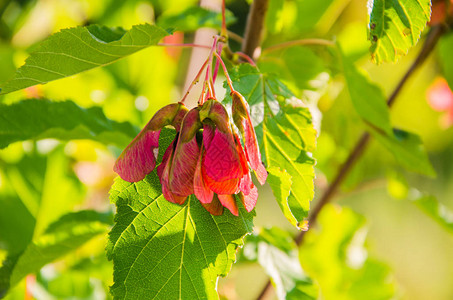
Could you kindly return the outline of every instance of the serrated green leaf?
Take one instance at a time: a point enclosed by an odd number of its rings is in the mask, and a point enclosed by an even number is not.
[[[369,18],[369,38],[371,42],[370,52],[373,61],[378,64],[382,62],[396,62],[398,58],[406,54],[411,47],[417,43],[423,30],[430,19],[431,11],[431,0],[368,0]]]
[[[247,256],[256,257],[258,262],[264,269],[267,274],[271,277],[272,281],[276,288],[276,292],[279,299],[317,299],[317,288],[308,276],[303,271],[298,260],[298,250],[292,236],[287,232],[275,227],[268,229],[261,228],[257,234],[247,237],[244,253],[247,249]]]
[[[377,131],[373,128],[370,128],[370,132],[376,139],[382,145],[393,154],[398,163],[410,171],[433,177],[436,175],[435,171],[432,166],[428,156],[423,146],[423,144],[419,136],[412,133],[400,130],[394,130],[394,134],[390,136]]]
[[[439,42],[439,54],[440,58],[439,62],[442,67],[444,75],[451,89],[453,89],[453,57],[451,54],[453,47],[453,33],[449,33],[442,36]]]
[[[290,194],[292,183],[292,177],[285,171],[277,167],[267,167],[268,175],[267,182],[271,188],[274,195],[279,206],[283,213],[290,221],[293,225],[297,226],[297,222],[291,212],[288,202],[288,198]]]
[[[129,123],[125,122],[121,123],[113,121],[105,117],[104,113],[100,107],[94,107],[86,109],[80,107],[71,101],[59,102],[53,102],[46,100],[25,100],[9,105],[0,105],[0,149],[5,147],[14,142],[35,139],[53,138],[62,140],[81,139],[89,139],[108,144],[112,143],[121,146],[127,145],[130,141],[137,133],[137,129]]]
[[[286,218],[296,227],[307,215],[310,203],[314,195],[314,160],[307,154],[315,149],[316,133],[313,127],[310,113],[299,100],[294,100],[293,94],[282,83],[268,75],[260,73],[255,69],[247,65],[243,65],[231,72],[234,88],[238,91],[247,99],[256,128],[256,132],[260,145],[262,156],[267,168],[272,168],[269,183]],[[276,178],[283,172],[285,176],[281,178]],[[287,191],[289,184],[291,178],[291,183],[288,196]],[[281,170],[272,169],[273,166]]]
[[[195,197],[190,196],[182,206],[168,202],[162,195],[159,179],[154,171],[139,183],[130,183],[117,179],[112,189],[114,191],[112,200],[117,206],[116,224],[110,235],[108,249],[109,258],[114,260],[114,284],[111,289],[113,296],[118,299],[217,299],[216,284],[218,276],[226,276],[235,260],[236,249],[242,244],[242,237],[252,230],[252,214],[247,213],[244,208],[240,208],[239,217],[236,217],[226,210],[222,216],[212,216],[204,209]]]
[[[396,288],[389,269],[386,265],[368,256],[367,252],[364,246],[367,232],[364,228],[365,218],[355,213],[350,209],[327,204],[323,209],[318,218],[319,229],[312,229],[308,231],[299,252],[301,265],[310,277],[318,283],[324,299],[333,299],[356,300],[368,299],[372,300],[393,299]]]
[[[378,86],[371,82],[369,78],[341,53],[342,58],[344,74],[352,103],[357,112],[363,120],[382,130],[386,133],[390,135],[392,134],[392,128],[390,122],[389,110],[383,92]]]
[[[172,204],[163,197],[159,179],[155,171],[138,183],[130,183],[117,178],[110,192],[111,201],[117,205],[117,212],[114,229],[110,232],[107,250],[108,255],[114,264],[114,284],[110,289],[116,299],[218,299],[216,288],[218,276],[226,276],[236,258],[236,249],[243,244],[242,237],[252,231],[254,212],[248,213],[241,205],[238,218],[226,210],[221,216],[211,216],[193,195],[189,197],[184,205]],[[161,160],[163,153],[175,135],[164,130],[161,134],[158,160]]]
[[[177,15],[164,15],[159,18],[157,22],[158,25],[163,28],[170,28],[174,29],[178,31],[183,31],[187,32],[194,31],[200,28],[205,27],[209,27],[213,28],[220,29],[222,24],[222,17],[221,13],[212,11],[198,6],[194,7],[191,7],[182,12]],[[226,24],[230,24],[234,23],[236,19],[232,13],[227,10],[226,13]]]
[[[276,74],[278,78],[286,83],[291,84],[291,87],[297,94],[310,99],[315,98],[317,102],[320,93],[325,88],[330,78],[329,73],[322,58],[313,51],[307,47],[298,46],[300,47],[291,47],[282,51],[276,56],[266,57],[259,61],[258,64],[261,72],[271,74]],[[304,92],[308,90],[310,92]]]
[[[0,283],[9,282],[10,286],[14,286],[26,275],[37,271],[45,265],[66,254],[76,249],[94,237],[100,234],[106,233],[109,226],[105,223],[103,215],[95,212],[87,213],[78,212],[64,217],[57,221],[58,225],[53,227],[52,229],[32,241],[27,247],[23,253],[13,258],[8,266],[9,272],[1,271]],[[7,286],[3,285],[1,287],[0,294],[6,290]],[[95,214],[99,218],[94,218]],[[68,220],[70,224],[65,224]],[[87,214],[91,217],[87,218]]]
[[[451,233],[453,233],[453,212],[448,208],[437,200],[434,196],[425,196],[414,200],[414,203],[423,211]]]
[[[110,28],[98,25],[91,25],[87,27],[78,27],[66,29],[52,35],[38,45],[27,59],[24,65],[16,71],[15,77],[1,86],[1,94],[9,93],[18,90],[38,84],[42,84],[76,74],[87,70],[106,65],[150,46],[156,45],[168,32],[156,26],[147,24],[134,25],[131,30],[125,31],[120,28]]]

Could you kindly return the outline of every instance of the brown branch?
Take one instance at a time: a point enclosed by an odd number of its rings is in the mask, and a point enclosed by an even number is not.
[[[308,219],[310,227],[312,227],[316,224],[318,215],[325,205],[332,201],[334,194],[341,184],[346,178],[352,168],[364,152],[364,151],[370,140],[370,136],[369,133],[364,133],[356,144],[343,165],[340,168],[334,179],[322,196],[316,205],[312,210]],[[402,78],[391,95],[389,97],[387,103],[390,108],[394,104],[395,100],[401,91],[404,85],[417,68],[420,67],[432,51],[440,37],[444,33],[445,29],[442,25],[438,25],[431,28],[429,32],[422,48],[416,59]],[[269,280],[261,292],[257,299],[260,300],[267,298],[272,289],[271,281]],[[295,240],[297,245],[302,245],[307,231],[301,231]]]
[[[247,55],[255,59],[254,55],[257,49],[260,45],[263,31],[264,27],[265,17],[268,7],[269,0],[254,0],[251,6],[250,11],[248,15],[244,39],[241,51]]]
[[[227,30],[227,34],[230,39],[234,40],[239,43],[242,44],[244,39],[239,35],[229,30]]]

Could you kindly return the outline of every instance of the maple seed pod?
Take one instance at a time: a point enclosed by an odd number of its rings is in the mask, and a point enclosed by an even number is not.
[[[165,106],[156,112],[149,122],[145,127],[148,130],[155,131],[159,130],[168,125],[173,125],[178,132],[182,120],[189,110],[181,103],[175,103],[171,104]]]
[[[148,174],[153,171],[156,165],[159,138],[161,129],[168,125],[172,125],[179,132],[181,122],[188,110],[182,103],[175,103],[163,107],[154,115],[148,123],[134,139],[124,150],[118,158],[114,166],[114,171],[124,180],[130,182],[136,182],[142,180]]]
[[[198,131],[202,128],[202,124],[200,120],[200,112],[198,107],[191,109],[185,116],[183,120],[179,139],[183,142],[187,142],[193,139],[193,138]]]
[[[194,193],[193,184],[195,171],[199,156],[200,150],[196,137],[196,133],[200,130],[202,125],[199,119],[199,112],[198,108],[194,108],[187,113],[182,123],[180,135],[174,152],[174,156],[171,162],[171,166],[169,176],[169,186],[170,192],[186,197]]]
[[[262,186],[265,182],[267,177],[267,172],[261,160],[261,156],[255,132],[248,110],[248,105],[243,96],[237,91],[233,91],[231,94],[232,98],[232,104],[233,120],[235,124],[241,133],[243,139],[246,156],[260,183]]]
[[[216,126],[219,130],[225,133],[230,131],[228,114],[225,108],[221,103],[214,99],[208,99],[203,105],[200,111],[200,119],[203,123],[207,119],[211,120]]]

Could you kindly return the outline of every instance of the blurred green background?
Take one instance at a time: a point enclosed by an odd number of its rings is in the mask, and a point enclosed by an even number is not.
[[[365,255],[389,266],[391,272],[384,279],[395,284],[393,297],[399,299],[453,299],[453,236],[409,200],[418,194],[435,195],[440,203],[453,209],[453,128],[446,120],[446,113],[434,110],[427,100],[427,90],[436,79],[443,77],[437,48],[427,61],[406,84],[391,113],[392,124],[396,127],[414,132],[421,136],[437,174],[436,179],[405,172],[385,149],[374,141],[348,178],[337,198],[336,203],[364,216],[360,226],[366,234]],[[0,152],[0,260],[4,259],[9,251],[21,248],[48,225],[65,213],[88,208],[111,214],[113,209],[108,200],[108,191],[115,175],[112,170],[115,159],[123,149],[115,146],[106,146],[94,141],[78,140],[65,143],[52,140],[16,142]],[[0,101],[8,105],[26,98],[46,98],[55,101],[72,100],[82,107],[101,106],[107,117],[117,121],[128,121],[140,128],[162,105],[180,100],[186,76],[190,50],[182,50],[151,47],[105,68],[96,69],[68,78],[1,96]],[[63,28],[96,23],[127,28],[143,22],[153,23],[166,16],[176,15],[189,7],[197,5],[197,1],[179,0],[120,1],[114,0],[22,0],[12,1],[0,0],[0,82],[6,81],[23,62],[36,43]],[[314,156],[317,160],[316,198],[324,190],[364,129],[349,100],[344,81],[327,49],[321,46],[291,48],[264,55],[259,62],[260,68],[280,75],[297,96],[307,102],[314,109],[319,131],[318,146]],[[389,95],[418,53],[420,45],[415,47],[395,64],[374,65],[370,60],[367,37],[367,1],[324,0],[320,1],[270,0],[263,48],[291,39],[320,38],[338,41],[347,55],[364,68],[372,79]],[[13,289],[7,299],[109,299],[108,286],[112,284],[112,266],[104,254],[106,235],[99,235],[84,246],[42,269],[36,276],[29,276]],[[268,279],[258,265],[240,261],[227,278],[219,281],[219,292],[229,299],[254,299]],[[259,227],[281,226],[295,235],[294,230],[281,213],[268,186],[264,186],[260,192],[255,223]],[[229,28],[238,34],[243,34],[249,3],[244,0],[227,0],[227,7],[237,18]],[[326,217],[322,227],[323,234],[342,235],[335,223],[338,219]],[[320,247],[316,252],[320,260],[329,257],[328,249]],[[308,273],[313,272],[313,263],[302,264]],[[184,33],[184,42],[191,42],[194,34]],[[233,41],[231,47],[236,50],[240,46]],[[314,255],[308,249],[300,254]]]

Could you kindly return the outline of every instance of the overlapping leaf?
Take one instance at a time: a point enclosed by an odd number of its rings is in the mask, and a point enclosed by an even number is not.
[[[107,232],[109,223],[108,218],[106,219],[104,215],[93,211],[81,211],[83,212],[70,213],[49,227],[44,234],[35,239],[28,245],[23,253],[9,257],[0,271],[0,294],[5,293],[9,286],[13,286],[28,274],[40,270],[43,266],[68,253],[76,249],[94,237]]]
[[[298,250],[292,236],[287,232],[275,227],[268,229],[261,228],[257,234],[247,237],[246,244],[243,252],[246,259],[250,261],[256,261],[263,267],[265,271],[272,279],[272,281],[276,288],[276,292],[279,299],[302,299],[306,300],[313,299],[317,299],[317,288],[310,279],[303,271],[298,260]]]
[[[432,166],[428,156],[424,148],[420,137],[412,133],[400,130],[394,130],[394,134],[390,135],[391,136],[382,133],[370,127],[370,131],[375,138],[389,151],[393,154],[398,163],[405,167],[407,170],[433,177],[436,175],[435,171]]]
[[[453,89],[453,57],[451,54],[453,47],[453,33],[449,32],[451,33],[445,35],[440,39],[439,44],[439,52],[440,58],[439,63],[441,64],[443,71],[445,77],[450,87],[450,89]]]
[[[116,299],[218,299],[216,288],[218,276],[226,276],[235,260],[237,248],[242,244],[242,237],[253,229],[252,219],[255,213],[247,213],[244,207],[240,208],[239,217],[235,217],[227,210],[220,216],[212,216],[205,210],[194,196],[190,196],[184,205],[177,205],[165,200],[161,192],[161,186],[157,174],[153,172],[140,182],[134,183],[126,182],[118,178],[111,189],[111,199],[117,206],[116,223],[110,234],[107,251],[114,264],[114,283],[111,290]],[[171,141],[174,134],[163,133],[160,139],[160,160],[166,147]]]
[[[14,270],[11,276],[11,284],[13,285],[28,274],[37,271],[46,264],[76,249],[92,238],[100,234],[107,232],[109,222],[103,216],[103,214],[99,214],[93,211],[89,212],[84,212],[72,213],[61,220],[55,226],[51,226],[45,233],[29,245],[20,257],[15,265]]]
[[[421,140],[417,135],[407,132],[399,130],[394,130],[391,125],[389,111],[383,92],[378,86],[370,81],[365,74],[355,67],[353,63],[342,57],[343,66],[345,79],[347,84],[351,100],[355,109],[360,116],[369,125],[369,130],[378,141],[393,154],[397,162],[409,170],[434,177],[435,174]]]
[[[188,32],[196,30],[203,27],[209,27],[213,28],[220,29],[222,24],[222,17],[221,13],[213,11],[208,10],[201,7],[197,6],[195,7],[191,7],[176,15],[164,15],[159,18],[157,23],[160,27],[165,28],[170,28],[174,29],[178,31],[184,31]],[[227,10],[226,13],[226,23],[229,24],[233,23],[236,19],[231,12]]]
[[[314,194],[314,160],[309,156],[309,152],[313,151],[315,147],[316,132],[313,127],[310,113],[299,100],[295,99],[289,90],[279,81],[265,74],[260,73],[255,69],[247,65],[243,65],[231,73],[235,89],[239,91],[248,101],[259,141],[263,159],[270,172],[268,181],[284,214],[293,225],[298,226],[300,221],[307,216],[309,206]]]
[[[131,30],[126,31],[121,28],[109,28],[104,26],[94,25],[65,29],[49,37],[38,45],[22,67],[17,70],[14,78],[2,85],[1,95],[38,84],[42,84],[76,74],[87,70],[106,65],[145,48],[156,44],[169,33],[157,26],[146,24],[134,25]]]
[[[371,42],[370,50],[373,61],[377,63],[386,62],[394,62],[401,56],[406,54],[411,47],[415,45],[418,41],[422,32],[430,18],[431,12],[431,0],[368,0],[368,7],[370,16],[369,27],[369,38]]]
[[[136,135],[137,131],[130,123],[119,123],[106,118],[101,108],[97,107],[86,109],[80,107],[71,101],[59,102],[53,102],[46,100],[26,100],[9,105],[0,105],[0,149],[5,147],[14,142],[30,139],[34,139],[53,138],[62,140],[83,139],[89,139],[98,141],[108,144],[112,143],[121,146],[125,145]]]
[[[434,196],[425,196],[414,200],[416,205],[437,222],[446,229],[452,233],[453,233],[453,212],[448,208],[437,200]]]
[[[377,85],[373,84],[367,76],[356,68],[354,64],[342,55],[343,69],[351,100],[357,112],[361,117],[365,121],[382,130],[387,134],[392,135],[392,128],[390,122],[389,110],[387,106],[383,92]]]
[[[396,286],[389,269],[385,264],[368,257],[367,252],[364,246],[366,235],[364,228],[365,218],[348,209],[329,205],[324,207],[318,219],[320,230],[313,229],[308,232],[300,249],[300,257],[301,265],[310,277],[318,283],[322,294],[325,299],[343,299],[347,300],[376,299],[391,299],[395,296]]]

